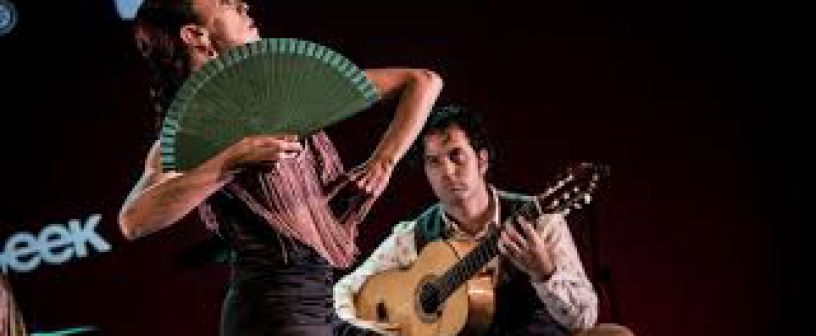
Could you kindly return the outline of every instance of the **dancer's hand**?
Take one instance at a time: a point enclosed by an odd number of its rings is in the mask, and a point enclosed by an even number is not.
[[[262,135],[245,137],[229,147],[215,157],[223,162],[221,166],[222,170],[226,172],[231,172],[241,168],[257,166],[268,168],[272,167],[279,161],[296,157],[302,151],[302,147],[296,135],[288,134],[278,134],[274,135]]]
[[[389,181],[394,168],[394,161],[383,158],[373,157],[363,164],[353,169],[348,175],[349,181],[354,184],[356,188],[363,192],[376,198],[380,196],[383,191],[386,187]]]

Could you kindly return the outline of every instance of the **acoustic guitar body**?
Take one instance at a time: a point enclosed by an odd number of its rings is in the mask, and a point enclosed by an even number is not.
[[[423,288],[430,285],[455,264],[473,248],[474,244],[460,241],[438,241],[427,244],[411,267],[405,270],[395,270],[383,272],[369,277],[355,298],[355,305],[358,316],[362,319],[397,324],[400,328],[400,336],[434,336],[477,335],[485,333],[492,320],[494,309],[494,294],[491,279],[487,276],[474,277],[452,292],[435,311],[427,312],[423,308],[421,296]]]

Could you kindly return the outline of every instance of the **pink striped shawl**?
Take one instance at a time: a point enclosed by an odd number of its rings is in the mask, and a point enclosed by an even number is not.
[[[332,211],[329,203],[335,195],[346,195],[338,192],[342,188],[346,188],[347,180],[342,163],[329,137],[323,131],[307,138],[303,153],[294,159],[281,161],[277,167],[269,172],[257,174],[257,181],[250,182],[237,179],[225,187],[227,191],[240,199],[254,212],[280,233],[298,240],[310,246],[333,266],[344,268],[351,266],[358,252],[355,242],[358,224],[364,219],[374,201],[371,196],[355,197],[339,214]],[[213,231],[218,227],[217,218],[211,206],[206,202],[199,206],[199,212],[203,221]]]

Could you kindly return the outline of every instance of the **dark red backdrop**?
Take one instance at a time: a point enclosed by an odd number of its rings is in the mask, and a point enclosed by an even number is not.
[[[648,1],[563,4],[440,2],[337,3],[309,1],[297,5],[277,1],[255,4],[254,12],[266,36],[300,37],[332,45],[364,67],[403,65],[433,68],[445,77],[444,101],[464,103],[483,112],[501,149],[493,180],[499,185],[530,192],[542,190],[546,178],[569,162],[584,159],[607,162],[614,169],[609,189],[596,208],[602,259],[612,270],[611,292],[617,296],[623,321],[641,335],[758,335],[806,333],[805,316],[814,317],[812,280],[807,277],[807,229],[795,206],[803,202],[805,173],[789,154],[801,153],[802,124],[784,101],[784,75],[794,70],[787,11],[739,2],[665,3],[658,5]],[[119,206],[140,171],[153,120],[147,109],[146,75],[135,54],[127,27],[107,1],[16,2],[21,17],[16,31],[0,38],[1,136],[4,152],[0,206],[0,242],[15,231],[38,231],[45,224],[102,213],[101,234],[114,245],[111,252],[10,276],[27,319],[34,330],[51,330],[83,325],[97,326],[105,335],[215,335],[226,270],[217,265],[188,269],[177,263],[179,253],[206,235],[193,217],[175,228],[131,244],[119,237],[114,218]],[[401,166],[360,240],[367,253],[396,221],[430,203],[430,193],[417,169]],[[332,132],[349,164],[359,162],[373,145],[370,129],[382,130],[382,122],[356,117]],[[384,104],[366,116],[385,113],[391,105]]]

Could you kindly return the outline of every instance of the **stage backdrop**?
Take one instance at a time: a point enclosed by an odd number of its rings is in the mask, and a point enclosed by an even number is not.
[[[640,335],[746,335],[803,334],[806,316],[814,316],[812,282],[803,274],[813,263],[801,263],[807,234],[795,208],[804,193],[804,171],[787,155],[803,137],[782,99],[784,73],[790,72],[788,30],[780,10],[741,2],[665,3],[617,1],[613,4],[565,1],[536,3],[451,1],[371,2],[268,1],[250,4],[265,37],[302,37],[336,48],[364,67],[405,66],[431,68],[443,76],[446,84],[442,101],[461,103],[483,113],[499,150],[492,177],[497,186],[524,192],[541,192],[549,176],[578,159],[610,163],[613,177],[585,221],[597,229],[600,263],[610,271],[602,320],[618,319]],[[116,222],[117,210],[141,171],[145,154],[154,137],[154,117],[148,107],[148,76],[134,49],[129,24],[121,19],[113,1],[27,1],[15,0],[17,25],[0,38],[0,138],[3,150],[0,203],[0,260],[32,331],[51,331],[88,326],[105,335],[216,335],[221,299],[228,274],[223,265],[186,263],[181,255],[209,236],[193,215],[172,228],[132,243],[121,238]],[[360,244],[365,255],[385,236],[396,221],[415,215],[433,200],[419,168],[400,163],[391,184],[363,227]],[[348,166],[364,161],[393,110],[394,102],[386,102],[330,130]]]

